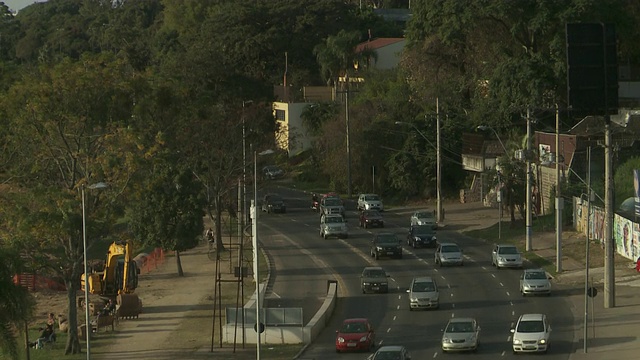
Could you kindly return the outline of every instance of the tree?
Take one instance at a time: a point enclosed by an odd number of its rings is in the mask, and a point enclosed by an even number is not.
[[[634,180],[633,170],[640,170],[640,157],[635,156],[629,159],[618,167],[615,171],[614,179],[615,189],[614,197],[616,202],[615,206],[617,207],[625,200],[630,197],[635,197]]]
[[[14,275],[22,273],[23,262],[19,254],[5,247],[0,247],[0,305],[0,342],[0,346],[3,354],[10,356],[11,359],[18,359],[18,348],[16,336],[16,329],[22,329],[32,316],[35,306],[35,301],[31,294],[24,288],[18,285],[14,284],[13,279]],[[0,238],[5,238],[11,235],[0,230]]]

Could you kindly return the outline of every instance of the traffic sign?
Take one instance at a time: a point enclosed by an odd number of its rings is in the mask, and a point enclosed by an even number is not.
[[[265,329],[265,327],[264,323],[260,323],[259,326],[260,324],[260,329],[259,333],[263,333]],[[254,331],[258,332],[258,326],[257,328],[258,323],[254,324]]]
[[[596,288],[594,287],[589,287],[587,291],[587,295],[592,298],[594,298],[597,294],[598,292]]]

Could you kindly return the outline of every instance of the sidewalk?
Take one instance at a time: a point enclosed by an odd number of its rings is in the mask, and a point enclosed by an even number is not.
[[[603,287],[604,281],[603,250],[600,244],[590,244],[590,261],[589,278],[598,291],[588,312],[588,328],[587,353],[584,353],[584,328],[585,302],[584,289],[586,252],[584,235],[565,229],[562,235],[563,252],[562,261],[562,272],[554,276],[554,283],[560,285],[577,289],[568,295],[575,321],[574,352],[569,355],[569,360],[606,360],[610,359],[623,360],[639,359],[640,355],[640,274],[635,271],[631,260],[619,256],[615,257],[615,287],[614,308],[604,309]],[[484,228],[494,225],[498,220],[497,209],[483,207],[480,202],[464,204],[454,203],[442,205],[447,210],[443,228],[459,231],[465,231]],[[552,263],[556,264],[556,235],[555,231],[540,233],[532,233],[532,242],[534,252],[539,256],[547,259]],[[570,248],[574,256],[579,253],[574,250],[582,251],[580,261],[566,255]],[[519,247],[524,248],[524,234]]]

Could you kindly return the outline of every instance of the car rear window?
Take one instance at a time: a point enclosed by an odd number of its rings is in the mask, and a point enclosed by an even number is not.
[[[436,291],[435,283],[431,282],[423,281],[425,282],[418,282],[414,283],[412,291],[416,292],[431,292]]]
[[[509,247],[500,247],[498,252],[500,253],[498,254],[517,254],[518,252],[517,248],[515,247],[507,246]]]
[[[454,245],[444,245],[446,246],[442,246],[442,252],[460,252],[458,246]]]
[[[394,243],[394,244],[398,242],[394,234],[383,234],[378,236],[378,243]]]

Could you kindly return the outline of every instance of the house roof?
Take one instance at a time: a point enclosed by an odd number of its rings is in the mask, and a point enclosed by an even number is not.
[[[365,49],[374,50],[379,49],[392,44],[400,42],[406,40],[403,38],[377,38],[359,44],[356,46],[355,51],[357,53],[364,51]]]

